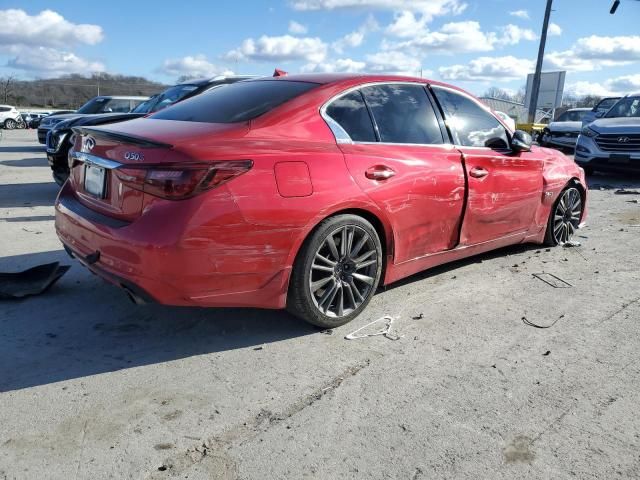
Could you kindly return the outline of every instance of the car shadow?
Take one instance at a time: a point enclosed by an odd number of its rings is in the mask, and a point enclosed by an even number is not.
[[[622,173],[602,172],[595,172],[594,174],[587,176],[587,182],[589,189],[593,189],[608,190],[615,189],[615,190],[623,188],[628,189],[635,189],[640,188],[640,174],[629,172]]]
[[[279,310],[220,308],[215,309],[172,307],[157,305],[138,306],[130,302],[122,290],[106,283],[86,270],[60,250],[0,259],[0,271],[20,271],[40,264],[57,261],[73,266],[53,287],[45,293],[20,300],[0,301],[0,391],[15,390],[109,372],[175,360],[192,356],[250,347],[258,348],[265,344],[317,333],[318,329]]]
[[[43,156],[44,157],[38,157],[26,158],[18,160],[6,160],[0,161],[0,165],[12,167],[48,167],[48,162],[47,158]]]
[[[37,153],[46,151],[46,145],[33,145],[31,146],[0,146],[0,153]]]
[[[0,208],[6,208],[32,206],[53,206],[60,188],[52,179],[51,182],[15,184],[0,184]]]

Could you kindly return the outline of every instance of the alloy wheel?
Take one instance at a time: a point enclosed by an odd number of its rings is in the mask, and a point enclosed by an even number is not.
[[[16,123],[15,120],[9,119],[5,121],[5,127],[6,129],[11,130],[15,128],[16,127]]]
[[[334,230],[327,235],[315,253],[310,272],[308,285],[315,307],[323,314],[330,317],[342,317],[350,314],[366,301],[374,287],[380,266],[375,241],[367,231],[357,225],[344,225]]]
[[[556,205],[553,220],[553,237],[556,243],[560,245],[568,242],[577,229],[579,224],[582,211],[582,201],[580,193],[576,188],[570,188],[565,190]]]

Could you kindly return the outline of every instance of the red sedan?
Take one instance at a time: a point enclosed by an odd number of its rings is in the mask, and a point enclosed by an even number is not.
[[[530,242],[555,245],[567,242],[584,219],[587,190],[583,170],[560,152],[533,146],[527,133],[510,131],[487,107],[460,89],[434,81],[396,76],[331,75],[295,75],[238,82],[182,102],[148,117],[103,127],[74,129],[77,135],[70,156],[71,174],[56,202],[56,230],[67,251],[96,273],[126,290],[135,301],[180,305],[285,308],[306,321],[325,328],[345,324],[362,312],[380,284],[388,284],[427,268],[511,244]]]

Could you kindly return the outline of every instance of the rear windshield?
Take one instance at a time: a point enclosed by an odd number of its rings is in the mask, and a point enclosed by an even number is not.
[[[211,123],[232,123],[246,121],[257,117],[319,85],[315,83],[294,81],[272,80],[238,82],[222,88],[218,88],[176,104],[151,116],[150,118],[172,120]]]
[[[570,110],[563,113],[557,120],[559,122],[572,122],[581,121],[587,112],[583,110]]]

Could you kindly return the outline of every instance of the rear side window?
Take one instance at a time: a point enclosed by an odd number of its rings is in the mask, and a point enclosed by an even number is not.
[[[372,122],[361,94],[359,91],[354,91],[337,99],[328,106],[326,110],[326,114],[338,123],[345,131],[353,141],[368,142],[375,142],[376,139]]]
[[[381,142],[396,143],[429,144],[440,144],[444,142],[437,118],[424,88],[420,85],[389,84],[366,87],[362,89],[363,96],[372,113],[377,126]]]
[[[6,112],[11,111],[11,108],[7,107],[0,107],[0,112]]]
[[[463,146],[482,147],[487,147],[495,149],[504,149],[509,148],[509,139],[505,129],[495,117],[466,96],[442,88],[434,87],[434,92],[446,116],[447,124],[457,138],[456,143]]]
[[[238,82],[221,88],[217,88],[175,104],[154,114],[149,118],[184,121],[212,123],[231,123],[247,121],[257,117],[319,85],[315,83],[281,80],[263,80],[257,81]]]

